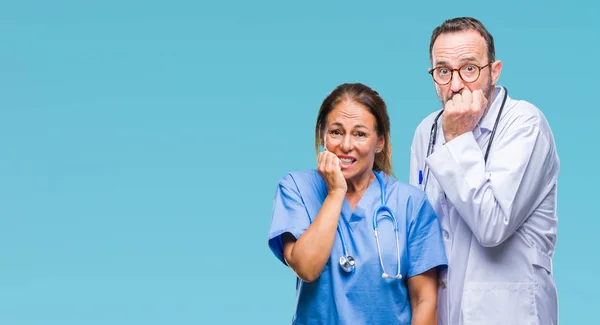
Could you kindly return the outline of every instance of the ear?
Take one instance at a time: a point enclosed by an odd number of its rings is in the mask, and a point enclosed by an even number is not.
[[[492,84],[495,85],[496,85],[500,77],[502,69],[502,61],[500,60],[496,60],[492,65]]]
[[[378,153],[382,152],[383,149],[385,144],[385,140],[384,136],[379,136],[378,139],[376,146],[376,153]]]

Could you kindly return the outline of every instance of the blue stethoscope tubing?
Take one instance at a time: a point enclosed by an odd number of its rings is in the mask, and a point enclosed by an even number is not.
[[[504,90],[504,94],[502,102],[498,113],[495,122],[488,144],[484,158],[484,162],[486,162],[489,154],[492,142],[495,135],[498,124],[508,95],[508,90],[503,85],[502,87]],[[438,122],[439,118],[442,114],[444,110],[442,109],[436,116],[430,132],[429,142],[427,152],[426,159],[432,153],[434,148],[437,136]],[[425,177],[424,180],[423,190],[426,191],[430,171],[426,163],[423,169]]]
[[[385,203],[386,194],[384,182],[380,174],[374,171],[374,174],[379,182],[381,195],[381,206],[374,211],[373,220],[373,228],[377,244],[378,255],[383,272],[382,277],[385,278],[390,278],[401,279],[400,258],[399,235],[399,229],[398,224],[393,212],[391,210]],[[396,276],[391,276],[386,272],[382,258],[378,234],[378,217],[379,213],[386,213],[383,217],[385,219],[389,219],[393,224],[394,228],[397,252],[398,270]],[[351,272],[354,270],[355,262],[354,258],[349,255],[348,251],[342,230],[342,228],[338,222],[338,231],[341,241],[344,255],[340,257],[340,267],[346,272]]]

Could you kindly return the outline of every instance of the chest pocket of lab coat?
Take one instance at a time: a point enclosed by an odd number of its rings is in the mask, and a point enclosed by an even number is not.
[[[540,325],[537,318],[537,309],[535,296],[537,289],[537,284],[533,283],[496,282],[492,283],[477,282],[466,283],[463,297],[462,308],[462,317],[464,325],[479,325],[483,324],[490,325]]]

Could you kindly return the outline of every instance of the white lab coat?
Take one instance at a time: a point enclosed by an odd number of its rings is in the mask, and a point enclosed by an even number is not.
[[[431,170],[426,191],[441,224],[449,268],[440,274],[438,299],[439,325],[513,325],[517,324],[538,325],[558,325],[558,299],[552,271],[552,260],[557,238],[557,223],[556,208],[559,161],[552,132],[543,114],[533,104],[508,97],[493,140],[487,164],[484,163],[484,155],[505,91],[496,86],[491,107],[475,129],[446,143],[443,133],[441,116],[438,123],[438,134],[433,154],[425,158],[431,128],[438,110],[425,118],[417,128],[411,149],[410,183],[419,187],[419,172],[426,162]]]

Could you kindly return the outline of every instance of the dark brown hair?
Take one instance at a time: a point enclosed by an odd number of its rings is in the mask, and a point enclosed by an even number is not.
[[[488,54],[488,62],[495,62],[495,53],[494,40],[492,36],[480,21],[471,17],[459,17],[444,21],[441,25],[435,28],[432,33],[429,50],[430,60],[432,60],[432,54],[433,46],[436,40],[441,34],[472,30],[478,31],[484,39],[487,46]]]
[[[373,169],[377,171],[382,171],[389,175],[393,175],[392,171],[391,152],[392,150],[390,136],[390,121],[388,116],[386,103],[384,101],[376,91],[365,85],[360,83],[345,83],[334,89],[325,99],[322,104],[318,113],[315,130],[315,150],[318,152],[320,146],[322,145],[324,128],[328,114],[341,102],[345,100],[351,100],[364,106],[375,117],[376,125],[375,125],[378,136],[383,136],[385,141],[384,146],[381,152],[376,154],[375,157]]]

